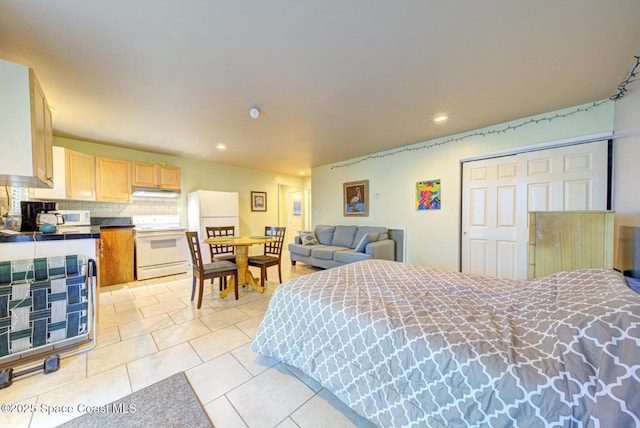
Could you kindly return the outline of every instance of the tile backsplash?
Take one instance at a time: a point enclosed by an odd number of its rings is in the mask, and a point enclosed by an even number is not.
[[[58,201],[58,209],[77,209],[90,210],[92,217],[130,217],[134,215],[163,214],[178,214],[177,201],[164,199],[160,200],[137,200],[131,203],[96,202],[88,201]]]

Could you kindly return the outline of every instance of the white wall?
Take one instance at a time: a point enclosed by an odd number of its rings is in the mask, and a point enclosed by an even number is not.
[[[429,141],[367,157],[363,161],[349,165],[350,161],[314,168],[312,172],[312,188],[313,224],[339,224],[380,225],[392,228],[407,228],[407,249],[405,262],[424,264],[443,269],[458,270],[459,260],[459,236],[461,185],[461,159],[507,150],[519,147],[604,133],[613,133],[614,102],[604,102],[596,107],[576,112],[579,107],[566,109],[437,140]],[[343,182],[369,180],[369,194],[370,200],[368,217],[344,217],[342,210]],[[437,211],[416,211],[414,194],[417,181],[441,179],[442,209]],[[474,136],[426,149],[422,147],[479,132],[491,134],[484,136]],[[530,120],[549,117],[553,119],[517,126]],[[503,130],[510,126],[518,128],[496,134],[492,132]]]

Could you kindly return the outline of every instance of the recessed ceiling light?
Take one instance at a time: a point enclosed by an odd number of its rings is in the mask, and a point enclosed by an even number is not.
[[[305,172],[303,171],[299,171],[299,175],[303,176],[304,174],[305,176]]]
[[[256,119],[259,117],[260,113],[260,112],[259,108],[255,107],[251,107],[250,112],[249,110],[250,116],[251,118]]]
[[[447,115],[443,114],[438,114],[440,115],[436,115],[433,120],[437,123],[442,123],[447,121],[448,117]]]
[[[221,143],[220,143],[215,146],[217,150],[222,151],[226,150],[226,148],[227,148],[225,144]]]

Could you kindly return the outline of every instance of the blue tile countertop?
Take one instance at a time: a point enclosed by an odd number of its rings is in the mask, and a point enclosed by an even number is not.
[[[74,231],[65,232],[59,231],[54,233],[44,234],[40,232],[20,232],[16,234],[7,234],[0,232],[0,243],[11,243],[41,241],[75,240],[76,239],[95,239],[100,238],[100,227],[94,226],[87,231],[80,232]]]

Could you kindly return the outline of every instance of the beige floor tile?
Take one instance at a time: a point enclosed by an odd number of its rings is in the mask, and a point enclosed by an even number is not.
[[[206,404],[218,398],[239,385],[252,378],[252,376],[231,354],[226,353],[218,357],[208,361],[191,369],[186,372],[190,382],[197,394],[203,404]]]
[[[115,313],[115,309],[114,304],[106,304],[100,303],[98,306],[98,312],[100,315],[104,315],[111,314]]]
[[[123,312],[154,304],[159,303],[159,301],[155,295],[151,295],[145,297],[133,299],[128,300],[114,303],[115,312]]]
[[[223,328],[249,319],[248,315],[237,308],[233,308],[229,309],[222,309],[205,316],[201,316],[200,320],[212,330]]]
[[[120,335],[122,340],[126,340],[133,337],[148,333],[175,325],[172,319],[165,313],[159,315],[134,321],[129,323],[119,325]]]
[[[250,343],[249,343],[230,352],[253,376],[255,376],[276,365],[278,361],[256,353],[250,350]]]
[[[145,318],[147,318],[177,310],[186,307],[186,306],[182,301],[178,300],[172,300],[138,308]]]
[[[37,397],[33,397],[29,399],[18,402],[8,401],[3,396],[0,400],[2,401],[2,404],[8,404],[12,405],[12,408],[8,410],[4,410],[0,412],[0,427],[29,427],[29,425],[33,415],[37,410]]]
[[[205,406],[205,410],[215,427],[222,428],[228,427],[239,428],[248,427],[225,396],[223,396]]]
[[[193,347],[203,361],[207,361],[239,347],[250,342],[250,338],[234,326],[224,328],[214,331],[204,336],[194,339],[189,342]]]
[[[290,417],[298,426],[308,428],[324,428],[329,426],[333,428],[354,428],[357,426],[342,413],[336,409],[325,399],[317,395],[296,410]]]
[[[88,353],[88,366],[87,373],[91,376],[103,371],[125,364],[156,352],[157,348],[153,339],[150,334],[147,334],[96,349]]]
[[[161,329],[153,332],[152,335],[155,340],[157,345],[160,350],[165,349],[190,340],[207,334],[212,331],[201,322],[202,321],[196,319],[196,320],[187,321],[180,324]]]
[[[129,374],[132,388],[134,392],[179,372],[185,371],[202,363],[202,361],[193,349],[187,342],[155,353],[127,364]]]
[[[180,324],[187,321],[197,319],[204,316],[211,315],[219,311],[209,306],[204,305],[198,310],[195,305],[189,304],[188,306],[174,311],[168,312],[168,315],[173,319],[176,324]]]
[[[264,316],[255,316],[247,320],[236,323],[235,325],[240,329],[252,339],[255,338],[258,328]]]
[[[58,388],[81,380],[86,378],[87,368],[87,353],[82,354],[61,359],[59,370],[53,373],[45,374],[41,371],[28,375],[14,379],[13,384],[0,392],[0,402],[13,403],[28,399]]]
[[[186,297],[189,301],[191,292],[190,289],[183,288],[183,289],[174,290],[166,293],[156,294],[155,297],[159,302],[162,302],[174,300],[180,300]]]
[[[133,309],[125,312],[109,314],[105,315],[101,314],[98,322],[98,326],[99,330],[128,323],[137,320],[144,318],[141,313],[138,309]]]
[[[297,424],[289,417],[276,426],[276,428],[300,428],[301,426]],[[302,427],[306,428],[304,425]]]
[[[268,306],[270,300],[267,295],[260,299],[253,301],[241,306],[238,308],[249,316],[252,317],[260,316],[261,317],[263,316]]]
[[[150,296],[158,294],[166,293],[171,291],[169,288],[161,284],[158,284],[150,286],[145,286],[134,288],[131,291],[135,299],[139,299]]]
[[[114,304],[116,303],[130,301],[133,296],[128,289],[121,290],[112,292],[104,292],[100,289],[100,294],[99,301],[100,305]]]
[[[34,415],[31,427],[49,427],[57,425],[74,418],[86,412],[87,407],[98,406],[106,404],[119,399],[131,393],[128,374],[125,366],[123,365],[83,380],[41,395],[38,399],[38,411]],[[101,391],[97,395],[95,391]]]
[[[118,326],[114,326],[107,328],[101,329],[97,335],[97,347],[100,347],[119,342],[121,340],[119,331]]]
[[[262,373],[228,393],[227,397],[237,411],[250,428],[256,427],[274,427],[283,421],[293,412],[313,396],[314,392],[295,377],[284,370],[279,370],[277,366]],[[265,400],[256,400],[255,397],[277,397],[277,399]],[[264,405],[267,400],[269,405]]]

